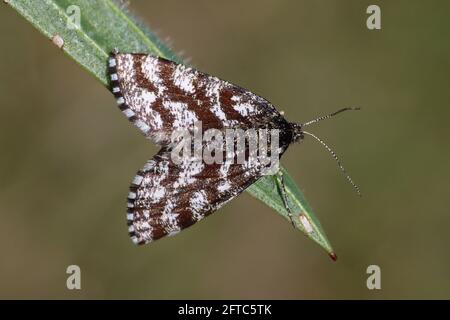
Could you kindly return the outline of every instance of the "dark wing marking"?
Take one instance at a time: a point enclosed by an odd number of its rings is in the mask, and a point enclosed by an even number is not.
[[[219,129],[234,128],[255,128],[259,127],[274,128],[290,128],[287,122],[268,101],[240,87],[185,66],[165,59],[145,54],[124,54],[119,53],[111,55],[109,62],[110,67],[112,92],[116,97],[120,108],[127,117],[148,137],[160,145],[166,145],[170,143],[170,135],[175,130],[187,129],[192,130],[195,121],[201,121],[203,130],[211,128]]]
[[[228,163],[208,165],[201,161],[189,159],[181,164],[177,165],[172,162],[170,152],[163,148],[137,173],[130,187],[127,216],[130,238],[137,244],[144,244],[168,235],[173,235],[207,216],[235,197],[261,177],[257,166],[250,166],[243,164],[236,164]]]

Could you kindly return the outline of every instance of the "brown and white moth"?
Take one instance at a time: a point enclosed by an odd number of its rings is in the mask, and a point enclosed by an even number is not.
[[[180,162],[175,163],[171,155],[174,145],[171,136],[174,131],[183,130],[194,134],[196,123],[201,122],[203,131],[212,129],[222,132],[231,129],[249,130],[254,129],[277,130],[279,134],[278,139],[278,159],[283,154],[291,143],[302,140],[306,134],[315,138],[328,149],[344,171],[333,151],[321,140],[314,135],[303,130],[308,125],[330,117],[340,112],[356,108],[345,108],[326,116],[301,124],[288,122],[269,101],[240,87],[180,64],[148,54],[113,52],[109,59],[109,67],[112,91],[123,114],[148,138],[161,147],[160,151],[138,171],[131,184],[128,199],[127,220],[132,241],[137,244],[144,244],[168,235],[173,235],[201,220],[234,198],[262,177],[262,164],[249,164],[251,153],[249,144],[244,144],[243,162],[235,161],[239,154],[220,162],[209,163],[200,159],[187,158]],[[279,175],[280,191],[287,210],[292,215],[284,189],[283,176]],[[359,191],[347,174],[348,181]]]

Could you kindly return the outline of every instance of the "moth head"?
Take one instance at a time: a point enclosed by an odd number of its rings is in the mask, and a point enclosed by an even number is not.
[[[293,123],[292,125],[293,131],[293,142],[299,142],[305,138],[302,124]]]

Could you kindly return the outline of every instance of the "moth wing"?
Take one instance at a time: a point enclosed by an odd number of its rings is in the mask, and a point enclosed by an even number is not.
[[[136,175],[130,187],[127,216],[130,237],[135,244],[144,244],[158,239],[168,235],[173,235],[199,221],[221,207],[227,202],[235,197],[262,176],[253,165],[228,163],[207,165],[202,161],[186,159],[180,164],[175,164],[171,159],[170,152],[163,147]]]
[[[239,128],[243,129],[259,127],[278,128],[289,130],[290,126],[273,105],[266,100],[238,86],[206,74],[194,69],[156,56],[145,54],[113,53],[109,60],[111,83],[111,89],[117,100],[119,107],[129,120],[139,128],[145,135],[156,143],[162,145],[169,145],[171,133],[177,130],[188,130],[192,132],[195,123],[201,121],[203,131],[212,128],[221,130],[229,128]]]

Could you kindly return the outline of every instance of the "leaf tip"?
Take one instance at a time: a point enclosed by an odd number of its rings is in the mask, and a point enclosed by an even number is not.
[[[335,252],[330,252],[329,254],[330,258],[334,261],[337,261],[337,256]]]

